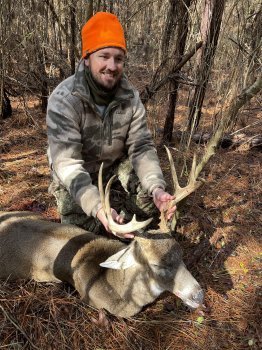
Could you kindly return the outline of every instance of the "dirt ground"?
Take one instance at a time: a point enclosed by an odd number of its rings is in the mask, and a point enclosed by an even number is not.
[[[2,281],[0,285],[0,349],[90,349],[98,350],[107,349],[160,350],[183,349],[187,350],[200,349],[208,350],[227,349],[261,349],[261,268],[262,176],[261,149],[248,147],[247,143],[233,148],[220,148],[207,167],[204,174],[207,183],[188,199],[181,212],[181,218],[177,231],[177,238],[184,251],[184,261],[206,292],[205,301],[206,311],[190,311],[174,296],[166,294],[135,317],[131,319],[125,320],[108,315],[109,326],[105,327],[98,324],[98,312],[80,301],[77,293],[66,284],[38,283],[31,281]],[[12,118],[5,120],[0,126],[0,209],[5,211],[22,210],[38,211],[51,220],[59,220],[56,210],[54,199],[48,194],[49,173],[46,155],[46,139],[45,118],[35,100],[31,100],[25,113],[21,104],[13,100],[14,112]],[[165,175],[169,173],[169,169],[163,149],[159,146],[159,151]],[[260,132],[257,125],[244,130],[248,138]],[[247,124],[255,123],[260,118],[258,114],[251,114]]]

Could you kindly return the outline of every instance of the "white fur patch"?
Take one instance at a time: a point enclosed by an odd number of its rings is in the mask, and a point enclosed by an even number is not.
[[[151,280],[149,285],[151,293],[156,297],[157,297],[165,290],[159,286],[156,282],[157,281]]]

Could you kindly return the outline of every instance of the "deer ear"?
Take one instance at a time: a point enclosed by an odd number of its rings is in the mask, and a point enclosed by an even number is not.
[[[101,263],[100,264],[101,267],[109,268],[118,270],[122,269],[126,269],[138,265],[138,263],[135,258],[134,253],[135,246],[133,245],[137,242],[133,242],[133,244],[132,244],[118,252],[110,257],[105,261]]]

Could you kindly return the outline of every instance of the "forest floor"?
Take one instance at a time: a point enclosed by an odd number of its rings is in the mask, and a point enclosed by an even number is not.
[[[108,315],[109,326],[104,327],[97,325],[98,312],[81,301],[75,291],[66,284],[40,283],[24,280],[16,282],[2,281],[0,285],[0,349],[75,349],[100,350],[105,349],[120,350],[178,350],[259,349],[261,345],[261,271],[262,175],[261,149],[248,147],[244,144],[238,147],[224,149],[220,148],[210,162],[205,172],[206,184],[188,199],[181,213],[181,218],[177,231],[177,239],[184,250],[184,261],[205,291],[205,312],[190,311],[173,295],[166,293],[153,304],[147,307],[135,317],[128,319],[122,319]],[[46,139],[45,116],[32,98],[28,105],[26,115],[22,105],[16,101],[12,101],[14,112],[12,117],[4,121],[0,126],[0,209],[5,211],[22,210],[38,211],[51,220],[59,220],[56,209],[54,198],[48,194],[49,172],[46,154]],[[158,149],[165,175],[170,171],[164,151],[159,144]],[[251,137],[258,133],[258,126],[245,129],[246,136]],[[249,115],[248,124],[256,122],[260,116],[253,113]]]

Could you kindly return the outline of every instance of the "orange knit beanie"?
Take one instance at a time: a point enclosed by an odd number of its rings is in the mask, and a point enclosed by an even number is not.
[[[122,49],[126,52],[126,44],[124,35],[124,31],[117,17],[111,13],[103,12],[98,12],[92,17],[87,22],[82,29],[82,57],[86,57],[86,55],[106,47],[118,47]]]

